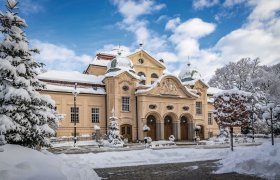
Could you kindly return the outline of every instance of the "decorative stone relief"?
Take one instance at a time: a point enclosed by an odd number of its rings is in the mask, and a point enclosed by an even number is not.
[[[162,84],[161,88],[160,89],[160,94],[176,95],[178,95],[178,90],[176,84],[171,79],[167,79],[163,81]]]

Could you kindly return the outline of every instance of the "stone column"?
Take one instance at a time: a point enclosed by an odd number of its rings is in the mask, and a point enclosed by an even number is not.
[[[189,140],[193,140],[195,131],[194,130],[194,123],[192,122],[188,124],[188,138]]]
[[[176,122],[172,124],[173,129],[172,127],[172,133],[175,137],[176,140],[180,139],[180,124],[177,122]]]
[[[177,124],[177,133],[178,139],[176,140],[181,140],[181,127],[180,120]]]
[[[156,126],[156,132],[157,140],[163,140],[164,138],[164,123],[157,123]]]

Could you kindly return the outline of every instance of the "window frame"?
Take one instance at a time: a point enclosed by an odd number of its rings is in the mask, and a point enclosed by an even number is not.
[[[122,108],[122,112],[130,112],[130,97],[128,96],[122,96],[122,102],[121,100],[122,105],[121,103]]]
[[[213,125],[212,114],[211,112],[208,112],[208,125]],[[209,115],[210,115],[210,116],[209,117]]]
[[[77,108],[75,110],[74,107],[70,107],[70,119],[71,123],[76,123],[74,122],[79,123],[79,107],[75,107]],[[76,110],[76,114],[75,112]]]
[[[200,102],[196,102],[195,107],[197,116],[198,115],[202,115],[203,114],[202,107],[202,102],[198,101]],[[199,106],[196,105],[200,104],[199,105]]]
[[[92,107],[91,110],[91,115],[92,123],[99,123],[100,121],[100,108],[94,107]]]

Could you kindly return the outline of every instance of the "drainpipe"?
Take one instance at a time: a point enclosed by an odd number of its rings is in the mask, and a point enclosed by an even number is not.
[[[136,136],[137,142],[139,140],[138,133],[139,129],[138,128],[138,100],[137,96],[135,96],[136,98],[136,114],[135,112],[136,116],[136,132],[137,132]]]
[[[105,131],[107,135],[107,116],[108,118],[107,113],[107,92],[105,95]]]

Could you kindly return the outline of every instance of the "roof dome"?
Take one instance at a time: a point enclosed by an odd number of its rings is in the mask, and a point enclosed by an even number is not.
[[[130,59],[125,56],[122,56],[120,52],[118,52],[118,54],[109,64],[108,62],[107,68],[107,72],[112,72],[116,71],[123,70],[129,71],[134,73],[135,72],[133,66],[133,64]]]
[[[186,67],[180,71],[182,72],[179,73],[179,77],[182,82],[189,81],[191,81],[195,79],[199,79],[201,78],[201,74],[194,68],[191,66],[190,62],[188,62]]]

